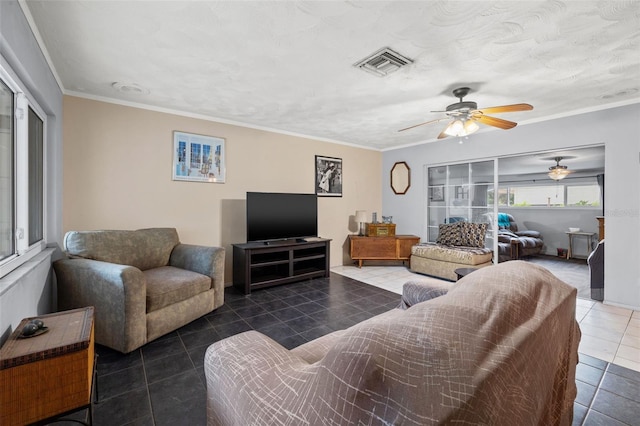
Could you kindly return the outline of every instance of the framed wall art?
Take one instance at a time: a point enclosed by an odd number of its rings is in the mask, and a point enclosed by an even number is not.
[[[337,197],[342,197],[342,159],[315,155],[315,181],[316,193],[318,196]]]
[[[225,139],[216,137],[174,131],[173,136],[173,180],[180,181],[186,181],[216,183],[224,183],[226,174],[225,155]]]
[[[444,186],[434,186],[430,188],[430,200],[433,201],[444,201]]]

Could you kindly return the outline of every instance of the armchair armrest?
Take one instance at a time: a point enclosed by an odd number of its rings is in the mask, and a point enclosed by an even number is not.
[[[212,281],[212,286],[216,295],[216,307],[222,305],[224,292],[224,275],[225,249],[221,247],[213,247],[185,244],[181,243],[174,247],[169,260],[169,265],[175,267],[188,270],[202,274],[210,277]]]
[[[409,281],[403,285],[403,291],[400,304],[397,308],[405,310],[418,303],[433,299],[446,294],[452,285],[443,283],[439,280],[425,281]]]
[[[507,234],[498,234],[498,242],[503,243],[509,244],[514,240],[518,241],[517,240],[517,238],[515,238]]]
[[[54,263],[58,292],[58,310],[65,310],[89,306],[95,306],[95,333],[97,342],[125,353],[146,343],[146,281],[142,272],[136,267],[87,259],[61,259]]]
[[[270,411],[264,400],[273,401],[273,387],[283,388],[278,397],[286,400],[288,395],[294,398],[302,398],[304,388],[309,389],[316,373],[304,371],[309,364],[270,338],[256,331],[247,331],[214,343],[208,347],[204,359],[204,366],[207,389],[207,415],[209,424],[254,424],[266,422],[269,417],[273,423],[285,424],[292,421],[291,414],[286,410],[278,410],[268,416],[260,416],[265,410]],[[289,422],[283,421],[275,421],[276,417],[288,418]]]

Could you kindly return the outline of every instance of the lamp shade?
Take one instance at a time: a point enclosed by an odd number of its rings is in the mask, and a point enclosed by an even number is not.
[[[355,222],[358,223],[362,223],[367,221],[367,212],[364,210],[357,210],[355,216]]]

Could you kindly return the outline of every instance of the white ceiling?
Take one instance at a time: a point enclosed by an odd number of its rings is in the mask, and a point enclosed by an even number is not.
[[[640,1],[261,1],[82,1],[20,0],[66,94],[113,101],[205,117],[220,121],[377,149],[386,149],[434,140],[447,122],[427,125],[399,133],[398,129],[444,116],[437,111],[458,100],[450,93],[455,87],[468,86],[473,90],[465,100],[477,102],[479,108],[524,102],[532,104],[535,110],[498,115],[523,124],[575,113],[640,102]],[[383,47],[389,47],[415,62],[384,78],[368,74],[352,65]],[[135,90],[117,91],[112,84],[119,83]],[[504,131],[483,126],[482,131]]]

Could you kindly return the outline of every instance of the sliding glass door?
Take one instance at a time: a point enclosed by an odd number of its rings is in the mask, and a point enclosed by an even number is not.
[[[496,214],[496,209],[494,195],[497,184],[497,175],[496,160],[481,161],[427,167],[427,233],[428,241],[435,242],[438,235],[438,228],[440,224],[463,221],[489,224],[485,240],[485,247],[494,248],[494,231],[490,225]]]

